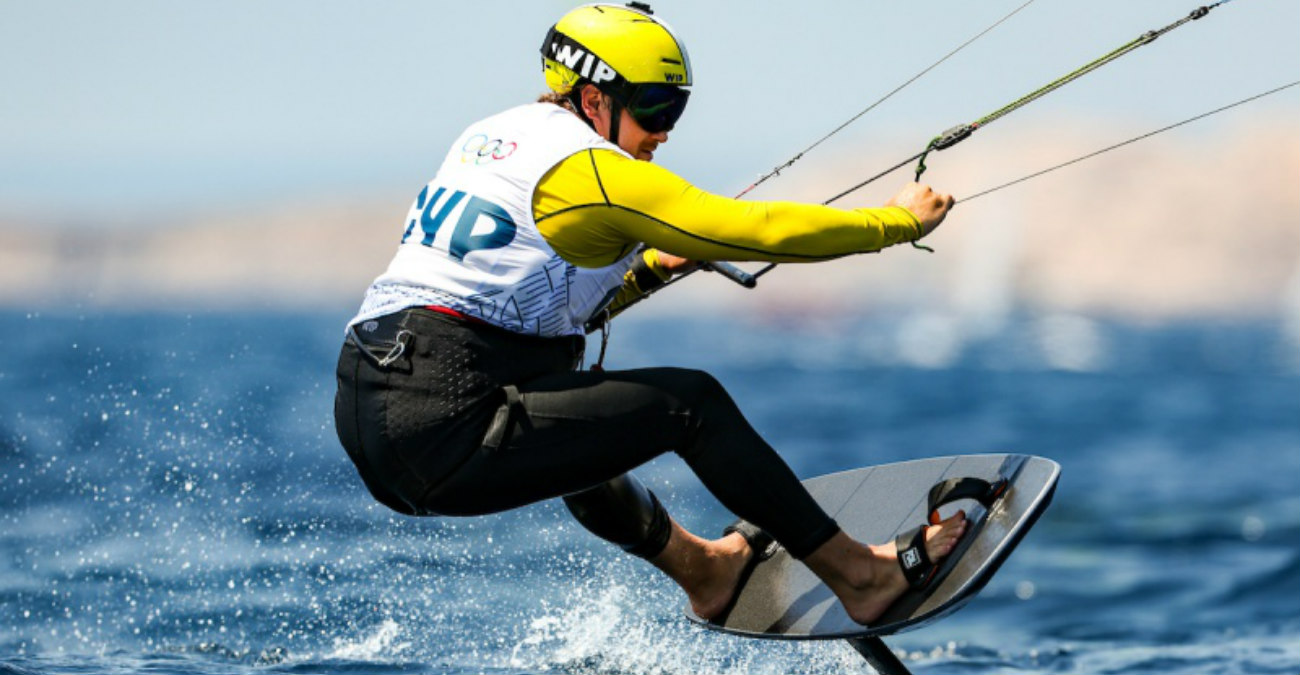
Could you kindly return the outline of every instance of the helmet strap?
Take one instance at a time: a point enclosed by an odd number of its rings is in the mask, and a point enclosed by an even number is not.
[[[610,96],[609,99],[611,103],[610,107],[611,115],[609,134],[609,142],[617,146],[620,127],[621,115],[623,107],[621,103],[616,97]]]
[[[581,87],[576,86],[565,96],[574,113],[585,123],[594,128],[592,120],[587,117],[583,110],[581,91]]]
[[[610,111],[611,115],[608,140],[615,145],[618,145],[621,116],[623,106],[618,98],[601,91],[601,95],[610,101]],[[595,120],[586,114],[582,99],[582,91],[589,82],[584,80],[579,82],[568,94],[569,100],[580,119],[595,131]]]

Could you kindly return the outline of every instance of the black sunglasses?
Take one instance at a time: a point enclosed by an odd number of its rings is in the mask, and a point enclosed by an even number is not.
[[[642,84],[632,86],[630,94],[620,101],[640,126],[649,133],[657,133],[672,130],[685,109],[690,92],[680,86],[663,84]]]

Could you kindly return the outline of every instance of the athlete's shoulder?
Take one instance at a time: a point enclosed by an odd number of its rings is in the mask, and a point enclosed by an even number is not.
[[[584,159],[588,153],[583,153],[584,162],[591,165],[603,182],[618,184],[641,191],[657,192],[661,190],[677,193],[690,186],[689,182],[672,170],[650,161],[638,160],[619,148],[593,148],[589,160]],[[655,198],[662,198],[661,194]]]

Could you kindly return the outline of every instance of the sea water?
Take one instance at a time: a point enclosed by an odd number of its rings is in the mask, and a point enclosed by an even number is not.
[[[371,502],[336,441],[331,418],[334,361],[346,316],[244,314],[96,315],[56,312],[0,316],[0,673],[860,673],[870,669],[844,642],[761,642],[700,630],[682,616],[683,596],[650,567],[587,535],[555,501],[478,519],[407,519]],[[978,598],[945,621],[886,639],[915,673],[1296,673],[1300,659],[1300,343],[1272,322],[1141,327],[1066,316],[1024,317],[974,331],[932,315],[784,325],[626,318],[616,322],[607,367],[675,365],[709,369],[725,384],[754,424],[804,478],[871,464],[958,453],[1025,452],[1055,459],[1064,470],[1054,504]],[[702,534],[716,534],[730,518],[672,454],[638,471],[682,524]]]

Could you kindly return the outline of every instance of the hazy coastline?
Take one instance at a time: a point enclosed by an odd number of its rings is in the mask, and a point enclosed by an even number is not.
[[[703,274],[636,310],[667,315],[701,312],[816,318],[918,306],[965,316],[994,317],[1013,312],[1062,312],[1145,321],[1300,316],[1300,146],[1279,144],[1268,134],[1237,129],[1211,140],[1161,137],[958,206],[943,227],[926,242],[937,250],[933,255],[904,246],[820,265],[784,265],[752,292]],[[397,244],[407,206],[400,185],[383,195],[346,196],[235,210],[220,215],[192,213],[169,218],[167,227],[91,227],[8,216],[0,203],[0,308],[35,309],[71,305],[92,310],[195,308],[254,309],[355,307],[369,281],[383,269]],[[935,162],[926,178],[940,185],[985,187],[1067,159],[1103,136],[1062,140],[1032,129],[998,141],[1018,151],[978,165]],[[818,200],[864,170],[861,158],[831,156],[757,197]],[[845,203],[863,205],[884,200],[879,190]],[[902,171],[886,180],[895,184],[907,179]]]

